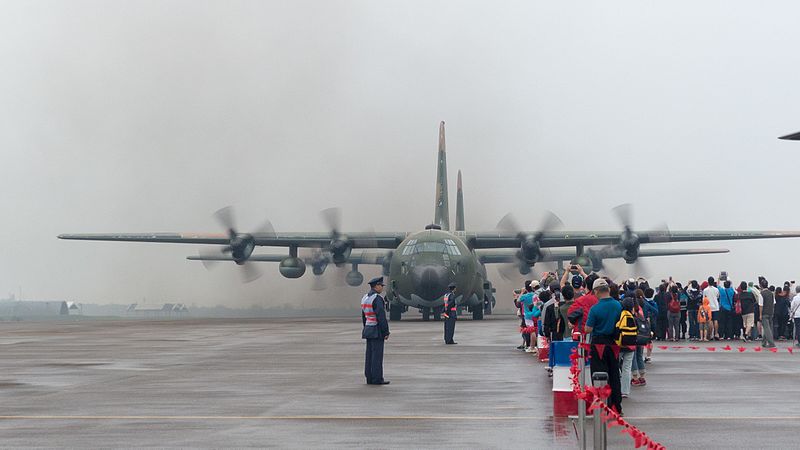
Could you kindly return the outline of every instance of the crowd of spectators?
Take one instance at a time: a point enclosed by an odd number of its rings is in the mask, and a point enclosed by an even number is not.
[[[651,359],[653,341],[757,341],[765,348],[775,348],[775,341],[794,340],[794,345],[800,348],[800,287],[789,281],[780,286],[770,285],[766,278],[759,276],[756,281],[741,281],[735,284],[723,271],[718,280],[711,276],[703,281],[691,280],[685,284],[664,278],[655,288],[643,277],[629,279],[618,282],[594,273],[588,274],[578,265],[573,265],[559,277],[556,273],[546,272],[537,280],[528,280],[522,289],[514,290],[514,300],[521,323],[522,344],[517,349],[537,354],[537,342],[550,342],[570,339],[574,336],[585,335],[591,344],[590,365],[592,372],[608,372],[612,393],[608,400],[608,405],[622,413],[622,399],[631,396],[631,387],[646,386],[646,366]]]

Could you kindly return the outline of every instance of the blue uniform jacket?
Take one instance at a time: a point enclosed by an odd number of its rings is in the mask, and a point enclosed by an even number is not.
[[[376,295],[373,301],[373,311],[375,311],[378,324],[375,326],[366,326],[366,318],[362,311],[362,323],[364,326],[362,332],[362,339],[382,339],[390,335],[389,326],[384,305],[384,300],[380,295]]]

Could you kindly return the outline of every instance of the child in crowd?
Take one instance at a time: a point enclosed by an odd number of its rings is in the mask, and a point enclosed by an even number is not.
[[[537,353],[537,340],[536,323],[541,315],[541,311],[538,305],[550,299],[550,295],[549,291],[542,291],[538,296],[538,301],[532,302],[524,307],[524,315],[526,326],[529,330],[533,329],[532,332],[528,333],[527,341],[528,347],[525,352],[533,353]]]
[[[698,311],[698,315],[697,320],[699,325],[701,341],[706,342],[712,338],[711,333],[712,330],[710,326],[711,319],[712,317],[709,299],[704,296],[702,305]]]

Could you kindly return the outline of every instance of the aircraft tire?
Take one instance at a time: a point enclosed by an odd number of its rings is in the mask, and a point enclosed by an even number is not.
[[[397,305],[391,305],[390,308],[390,321],[400,321],[402,316],[402,312],[403,312],[401,307]]]
[[[473,320],[483,320],[484,316],[484,309],[481,307],[474,307],[472,311]]]
[[[485,299],[484,308],[484,314],[487,315],[492,315],[492,303],[488,297]]]
[[[441,317],[442,309],[440,308],[435,308],[433,311],[433,320],[436,321],[441,321]]]
[[[422,320],[425,321],[429,321],[430,319],[430,315],[431,311],[430,308],[423,308],[422,313]]]

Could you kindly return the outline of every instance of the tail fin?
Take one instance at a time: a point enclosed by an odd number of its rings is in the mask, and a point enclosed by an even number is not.
[[[455,231],[465,231],[464,209],[464,205],[462,185],[462,177],[461,172],[459,169],[457,180],[457,195],[456,212],[456,216]]]
[[[450,230],[447,179],[446,156],[445,133],[445,122],[441,121],[439,131],[439,141],[438,162],[436,186],[435,218],[434,223],[440,226],[444,230]]]

